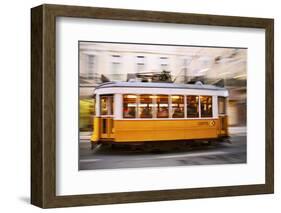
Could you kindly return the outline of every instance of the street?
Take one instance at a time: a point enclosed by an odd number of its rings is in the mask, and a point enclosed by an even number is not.
[[[246,135],[235,135],[230,138],[230,143],[225,142],[212,145],[200,145],[189,147],[182,146],[181,148],[168,150],[161,152],[148,152],[123,148],[112,149],[102,145],[97,146],[94,150],[90,150],[90,142],[80,142],[79,145],[80,158],[79,163],[79,170],[106,169],[129,168],[157,167],[172,166],[201,165],[246,163]]]

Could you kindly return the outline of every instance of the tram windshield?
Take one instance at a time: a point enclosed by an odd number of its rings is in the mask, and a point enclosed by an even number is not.
[[[100,102],[100,107],[101,115],[113,115],[113,95],[104,95],[99,99],[101,99]]]

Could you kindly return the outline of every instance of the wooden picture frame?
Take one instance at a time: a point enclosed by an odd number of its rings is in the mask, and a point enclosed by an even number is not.
[[[42,208],[108,204],[142,202],[214,197],[261,194],[273,193],[274,189],[274,72],[274,19],[208,15],[162,12],[120,9],[101,8],[59,5],[49,5],[45,4],[31,9],[31,120],[31,203]],[[201,188],[148,191],[140,191],[116,193],[112,193],[59,196],[56,195],[56,66],[56,17],[88,18],[118,20],[152,22],[203,25],[256,28],[265,29],[266,41],[265,57],[266,65],[266,119],[265,123],[266,127],[265,170],[265,184],[228,186]]]

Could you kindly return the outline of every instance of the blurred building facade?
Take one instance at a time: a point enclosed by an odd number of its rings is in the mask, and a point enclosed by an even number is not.
[[[95,42],[79,42],[79,60],[80,106],[80,131],[91,131],[92,125],[92,118],[94,114],[94,107],[93,92],[95,87],[105,79],[111,81],[127,81],[134,75],[144,73],[158,73],[164,71],[169,71],[173,82],[178,83],[187,83],[194,82],[199,80],[207,84],[214,84],[226,87],[230,92],[228,105],[229,123],[232,126],[246,126],[246,81],[247,59],[247,49],[239,48],[196,47],[192,46],[157,45],[139,44],[107,43]]]

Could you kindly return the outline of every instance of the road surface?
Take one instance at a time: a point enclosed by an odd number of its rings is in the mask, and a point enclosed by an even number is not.
[[[79,145],[79,153],[80,157],[79,164],[79,170],[106,169],[129,168],[157,167],[172,166],[202,165],[229,164],[246,163],[246,136],[242,135],[237,135],[230,138],[230,143],[220,143],[216,145],[202,145],[189,148],[180,145],[180,149],[174,150],[174,149],[160,153],[139,151],[135,151],[124,148],[112,149],[105,146],[99,146],[93,150],[90,149],[90,143],[86,142],[81,142]]]

